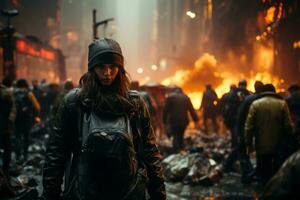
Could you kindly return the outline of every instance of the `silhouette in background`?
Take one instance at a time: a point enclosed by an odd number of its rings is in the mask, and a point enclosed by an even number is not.
[[[171,94],[167,97],[163,113],[163,122],[165,125],[166,134],[170,137],[173,137],[172,144],[173,142],[173,148],[175,152],[179,152],[184,149],[184,133],[187,126],[189,122],[189,118],[188,114],[190,114],[194,122],[197,124],[199,120],[197,114],[194,109],[192,104],[188,96],[184,94],[181,88],[175,88]]]

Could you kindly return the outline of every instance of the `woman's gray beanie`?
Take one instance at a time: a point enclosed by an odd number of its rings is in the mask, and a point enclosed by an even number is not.
[[[103,39],[97,39],[92,42],[89,46],[88,59],[88,70],[90,71],[98,64],[115,64],[121,67],[124,67],[124,60],[123,56],[122,51],[119,44],[115,40],[106,38],[101,38]]]

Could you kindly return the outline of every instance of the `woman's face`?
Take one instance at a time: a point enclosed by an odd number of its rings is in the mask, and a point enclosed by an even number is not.
[[[107,86],[111,85],[115,79],[118,74],[119,70],[119,67],[117,65],[113,64],[100,64],[95,66],[95,73],[96,73],[98,78],[102,85]]]

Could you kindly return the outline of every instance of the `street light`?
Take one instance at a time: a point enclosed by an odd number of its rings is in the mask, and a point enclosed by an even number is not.
[[[151,68],[154,72],[155,71],[158,69],[157,65],[152,65]]]
[[[10,18],[17,16],[19,14],[18,10],[14,9],[10,10],[1,10],[1,13],[2,15],[7,17],[7,24],[9,27],[10,23]]]
[[[140,67],[140,68],[137,69],[137,73],[140,74],[142,74],[144,71],[144,69]]]
[[[186,14],[188,16],[192,19],[193,19],[197,16],[196,15],[195,13],[191,11],[187,11]]]

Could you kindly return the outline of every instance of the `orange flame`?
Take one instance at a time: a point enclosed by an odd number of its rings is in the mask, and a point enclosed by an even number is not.
[[[272,83],[277,89],[277,91],[282,92],[283,90],[281,86],[284,82],[284,80],[277,77],[268,72],[270,68],[270,63],[259,63],[267,58],[263,56],[257,58],[256,62],[258,66],[256,69],[257,72],[251,71],[250,74],[245,75],[244,73],[235,73],[228,71],[221,71],[221,69],[217,68],[218,63],[214,56],[206,53],[197,60],[192,68],[184,70],[177,70],[173,76],[165,79],[162,84],[167,86],[174,85],[181,86],[190,98],[195,109],[199,109],[201,105],[201,102],[204,89],[204,85],[208,83],[212,83],[219,98],[225,93],[229,91],[231,84],[237,84],[239,80],[244,79],[247,81],[249,90],[254,92],[254,85],[255,81],[261,81],[264,83]],[[268,52],[268,49],[262,49],[265,50]]]
[[[274,20],[274,19],[276,8],[277,7],[273,6],[268,9],[266,14],[265,19],[266,24],[271,24]]]

